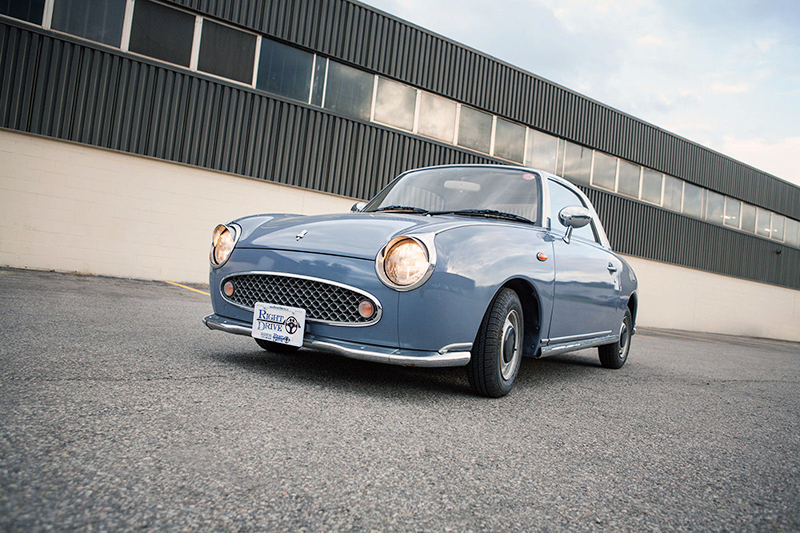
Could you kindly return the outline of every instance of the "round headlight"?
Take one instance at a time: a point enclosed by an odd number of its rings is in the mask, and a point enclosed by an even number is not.
[[[210,260],[213,266],[218,267],[222,266],[229,258],[236,242],[236,236],[233,229],[224,225],[219,225],[213,230],[212,243],[210,254]]]
[[[408,287],[420,281],[428,271],[430,265],[427,251],[419,242],[410,238],[405,238],[391,244],[385,255],[383,263],[383,270],[390,282],[400,287]]]

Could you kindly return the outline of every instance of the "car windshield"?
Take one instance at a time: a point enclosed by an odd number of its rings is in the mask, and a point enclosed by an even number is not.
[[[395,180],[380,192],[363,210],[367,212],[396,212],[426,214],[454,214],[513,220],[536,223],[540,221],[540,180],[537,174],[520,169],[481,167],[444,167],[412,171]]]

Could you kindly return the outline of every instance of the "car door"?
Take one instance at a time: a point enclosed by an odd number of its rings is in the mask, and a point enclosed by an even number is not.
[[[577,341],[611,334],[617,319],[620,287],[619,277],[622,266],[621,261],[609,250],[602,246],[593,222],[581,228],[574,229],[568,243],[563,240],[567,228],[559,221],[558,214],[565,206],[586,206],[580,196],[555,180],[549,180],[551,232],[553,238],[555,267],[554,298],[549,334],[549,344]]]

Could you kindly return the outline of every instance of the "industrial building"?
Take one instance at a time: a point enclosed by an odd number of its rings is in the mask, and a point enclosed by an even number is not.
[[[190,282],[206,281],[208,242],[214,225],[254,212],[345,212],[356,199],[368,199],[404,169],[440,164],[469,163],[517,164],[554,172],[580,186],[594,203],[615,250],[625,255],[641,278],[639,325],[800,340],[800,188],[523,70],[353,0],[0,0],[0,265]]]

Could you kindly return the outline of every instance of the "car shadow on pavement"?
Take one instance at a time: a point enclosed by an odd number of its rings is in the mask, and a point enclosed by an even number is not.
[[[424,393],[422,397],[426,397],[431,393],[443,393],[449,395],[474,396],[470,389],[465,367],[435,368],[408,367],[363,361],[305,349],[289,354],[268,352],[260,349],[242,351],[212,352],[208,354],[214,361],[283,381],[297,383],[306,383],[369,395],[386,396],[403,394],[412,396]],[[565,383],[590,379],[601,369],[598,361],[593,361],[583,351],[578,353],[539,360],[531,358],[523,359],[515,387],[520,389],[535,388],[543,384],[554,382]]]

